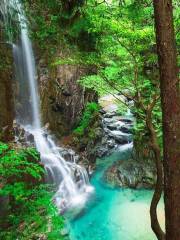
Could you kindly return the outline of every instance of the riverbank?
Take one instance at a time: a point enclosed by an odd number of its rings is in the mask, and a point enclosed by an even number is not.
[[[91,183],[95,189],[95,194],[91,200],[87,204],[83,212],[69,223],[70,233],[70,240],[113,240],[117,239],[130,240],[138,240],[142,239],[151,240],[157,240],[151,229],[150,220],[149,209],[153,191],[147,190],[137,190],[107,187],[109,186],[103,181],[103,175],[107,168],[113,164],[116,160],[128,158],[132,145],[125,145],[120,151],[102,159],[97,160],[97,168],[91,179]],[[161,200],[158,210],[158,214],[161,224],[164,225],[163,202]]]

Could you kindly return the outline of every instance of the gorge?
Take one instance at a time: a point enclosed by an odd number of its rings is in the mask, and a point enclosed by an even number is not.
[[[152,4],[138,1],[141,7],[134,0],[126,1],[102,1],[90,0],[86,1],[42,0],[0,0],[0,63],[0,221],[0,239],[5,240],[59,240],[156,240],[157,236],[151,228],[150,207],[154,192],[157,187],[158,171],[154,146],[158,149],[160,164],[162,159],[162,110],[161,112],[159,79],[152,15]],[[160,227],[165,230],[163,192],[156,211]]]

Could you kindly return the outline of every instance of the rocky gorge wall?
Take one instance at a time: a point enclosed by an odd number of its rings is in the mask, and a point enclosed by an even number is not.
[[[13,92],[12,88],[13,80],[13,61],[12,50],[12,46],[8,44],[4,41],[4,37],[1,27],[0,29],[0,139],[5,140],[9,140],[12,138],[11,131],[14,116],[13,99]]]
[[[48,123],[50,129],[56,136],[60,137],[67,134],[71,133],[72,129],[77,125],[82,115],[83,110],[87,102],[97,101],[97,96],[95,92],[86,89],[81,86],[78,81],[81,77],[89,74],[93,72],[94,70],[92,66],[74,65],[69,65],[67,64],[54,66],[49,67],[42,58],[39,63],[38,69],[39,75],[39,81],[41,104],[41,111],[44,124]]]

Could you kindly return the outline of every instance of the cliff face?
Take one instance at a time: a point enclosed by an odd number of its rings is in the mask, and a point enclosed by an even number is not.
[[[80,119],[84,108],[87,102],[97,101],[97,96],[95,92],[85,89],[79,85],[78,81],[81,77],[91,73],[96,70],[92,66],[72,65],[64,64],[66,65],[49,66],[48,59],[44,60],[40,59],[38,66],[38,71],[39,83],[41,106],[41,111],[43,122],[44,124],[49,123],[49,129],[59,137],[70,133]],[[14,75],[13,62],[12,50],[11,46],[4,43],[1,44],[3,45],[0,49],[0,103],[0,137],[5,140],[9,140],[11,138],[10,134],[14,117],[14,106],[13,95],[15,94],[12,87]],[[0,36],[0,42],[3,42],[2,36]]]
[[[27,1],[27,10],[29,22],[31,23],[30,32],[35,51],[36,60],[38,71],[38,76],[41,105],[41,116],[44,124],[48,124],[51,131],[59,138],[62,136],[70,134],[79,121],[85,106],[87,102],[97,101],[96,93],[85,89],[77,82],[81,77],[86,75],[91,74],[95,71],[94,67],[84,63],[82,56],[88,55],[87,50],[79,46],[79,36],[79,32],[76,37],[72,31],[73,26],[80,17],[79,7],[84,4],[84,0],[80,1],[70,0],[61,0],[59,1],[54,1],[52,4],[44,5],[39,1]],[[63,60],[63,63],[54,64],[58,58],[58,60]],[[86,41],[87,46],[92,45],[91,43]],[[67,61],[70,59],[74,61]]]
[[[11,131],[13,120],[14,115],[13,106],[12,82],[13,63],[12,50],[11,46],[3,42],[3,38],[1,33],[0,36],[0,139],[3,140],[10,140],[12,136],[11,135]]]
[[[39,65],[39,74],[40,88],[41,102],[42,116],[44,124],[48,123],[51,130],[58,136],[62,136],[70,133],[71,131],[76,125],[80,119],[84,108],[87,102],[97,101],[96,93],[85,89],[79,85],[78,80],[83,76],[92,73],[93,69],[92,67],[87,67],[79,65],[67,65],[69,64],[62,65],[58,65],[54,67],[48,68],[46,64],[41,61]]]

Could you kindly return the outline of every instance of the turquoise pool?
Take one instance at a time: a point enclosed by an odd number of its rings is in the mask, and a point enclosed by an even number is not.
[[[130,153],[128,150],[115,153],[108,157],[97,161],[97,169],[91,180],[91,184],[95,187],[95,193],[86,205],[85,209],[74,219],[69,222],[70,234],[70,239],[73,240],[155,240],[156,238],[150,227],[149,206],[152,195],[152,191],[142,190],[120,189],[113,189],[107,186],[103,181],[102,177],[105,170],[116,160],[127,158]],[[163,201],[160,202],[158,211],[160,220],[163,226],[164,224]]]

